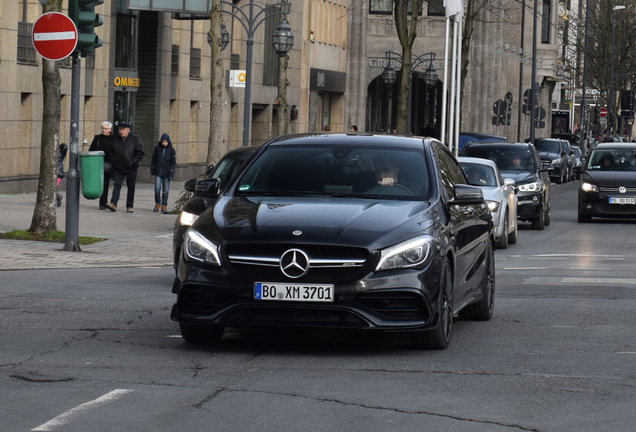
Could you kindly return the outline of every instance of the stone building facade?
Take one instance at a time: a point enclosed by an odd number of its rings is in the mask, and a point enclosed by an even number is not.
[[[210,25],[207,19],[185,19],[177,13],[129,9],[127,0],[107,0],[96,8],[105,24],[95,30],[104,43],[93,55],[81,60],[79,144],[82,151],[98,132],[101,120],[132,122],[132,132],[140,136],[148,156],[141,164],[149,165],[150,155],[162,133],[169,132],[177,153],[177,180],[203,174],[207,154],[210,110],[210,47],[206,41]],[[289,55],[287,101],[295,115],[288,132],[315,132],[329,125],[332,131],[346,131],[353,123],[363,131],[389,131],[395,123],[396,101],[392,87],[384,82],[381,75],[389,60],[399,73],[399,57],[387,58],[387,51],[401,53],[391,12],[386,10],[391,1],[347,0],[292,0],[288,20],[296,41]],[[41,60],[30,44],[30,27],[43,10],[38,0],[9,0],[0,0],[0,103],[0,193],[34,190],[37,186],[42,119]],[[522,20],[519,4],[512,0],[498,12],[491,11],[476,24],[470,50],[470,61],[462,102],[462,129],[507,135],[512,140],[525,138],[525,116],[518,116],[520,95],[530,82],[532,20]],[[413,55],[423,56],[420,66],[414,70],[412,85],[412,132],[418,134],[428,126],[440,131],[445,32],[443,0],[432,0],[424,4]],[[269,42],[281,16],[267,18],[255,33],[253,45],[250,144],[256,146],[279,134],[277,123],[277,57]],[[231,71],[245,71],[246,37],[242,25],[228,14],[221,15],[232,38],[222,55],[226,75],[223,87],[222,140],[217,145],[220,154],[242,144],[244,88],[229,86]],[[551,61],[556,57],[557,38],[550,33],[546,43],[539,43],[537,75],[541,88],[540,104],[550,105],[554,75]],[[59,63],[62,82],[60,142],[69,142],[71,69],[68,60]],[[513,95],[509,126],[492,126],[492,104],[509,93]],[[426,84],[423,71],[432,63],[439,79],[433,84]],[[253,0],[260,8],[275,4],[275,0]],[[149,170],[141,166],[140,181],[150,181]],[[543,0],[549,11],[556,7],[553,0]],[[233,1],[236,8],[248,5],[248,0]],[[557,18],[547,13],[548,23]]]

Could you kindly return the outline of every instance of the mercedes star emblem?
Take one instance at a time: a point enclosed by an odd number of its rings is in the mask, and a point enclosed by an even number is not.
[[[284,275],[290,278],[299,278],[306,274],[309,268],[309,258],[307,254],[301,250],[297,249],[290,249],[283,253],[280,259],[280,269]]]

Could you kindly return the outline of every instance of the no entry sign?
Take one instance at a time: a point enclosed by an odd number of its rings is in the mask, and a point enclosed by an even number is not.
[[[603,118],[607,117],[607,113],[608,113],[606,108],[605,107],[601,107],[600,110],[600,117]]]
[[[49,60],[60,60],[65,58],[73,52],[77,43],[77,30],[75,25],[71,19],[67,16],[58,12],[50,12],[40,16],[35,22],[33,27],[32,38],[35,49],[41,56]]]

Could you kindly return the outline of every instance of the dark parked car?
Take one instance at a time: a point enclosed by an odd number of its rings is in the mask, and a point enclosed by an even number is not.
[[[170,317],[179,322],[182,338],[192,343],[220,340],[226,327],[260,327],[352,329],[410,333],[414,348],[446,349],[450,341],[454,316],[486,321],[493,315],[495,286],[492,220],[480,189],[469,185],[458,162],[445,146],[435,139],[387,135],[308,134],[281,136],[263,145],[219,194],[209,186],[205,198],[215,200],[186,233],[173,291],[178,296]]]
[[[583,169],[585,158],[584,158],[580,149],[578,146],[570,146],[573,152],[574,158],[574,174],[576,180],[580,179]]]
[[[597,145],[590,154],[584,171],[582,175],[579,189],[578,222],[588,222],[593,217],[624,218],[636,218],[636,143],[607,143]]]
[[[185,184],[185,189],[190,192],[192,196],[183,207],[181,212],[175,222],[173,236],[173,260],[175,271],[178,265],[184,235],[187,230],[201,214],[205,211],[212,201],[209,199],[204,198],[203,194],[211,182],[217,187],[222,188],[225,186],[240,167],[258,148],[257,146],[249,146],[247,147],[240,147],[229,151],[220,159],[216,165],[208,167],[206,171],[206,179],[190,179]]]
[[[461,152],[467,143],[474,142],[507,142],[507,137],[492,134],[471,132],[460,132],[458,139],[458,153],[462,153]]]
[[[532,222],[532,228],[540,230],[551,223],[550,194],[550,181],[548,173],[552,168],[548,165],[542,164],[536,149],[531,143],[470,143],[464,149],[461,156],[475,157],[489,159],[496,163],[503,178],[510,178],[514,180],[517,191],[518,202],[517,215],[519,220]]]
[[[550,174],[550,178],[554,180],[558,184],[565,183],[569,181],[572,175],[573,169],[573,162],[570,155],[571,150],[568,141],[554,138],[536,138],[534,143],[542,162],[551,165],[553,169]]]

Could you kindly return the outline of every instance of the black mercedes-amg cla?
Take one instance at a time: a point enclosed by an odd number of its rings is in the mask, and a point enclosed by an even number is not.
[[[187,342],[208,342],[220,339],[226,327],[261,327],[265,326],[370,330],[410,333],[413,347],[443,349],[450,343],[454,315],[477,320],[489,320],[494,310],[495,280],[491,215],[479,188],[469,186],[459,164],[446,147],[434,139],[388,135],[344,134],[283,135],[263,145],[220,193],[217,181],[208,179],[196,187],[213,202],[185,234],[173,291],[178,296],[170,316],[180,324],[181,334]]]

